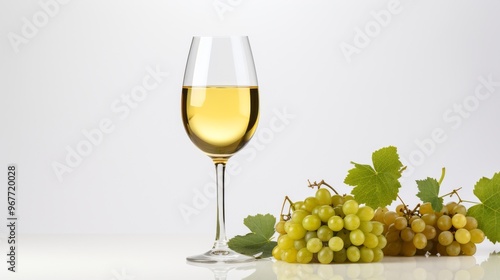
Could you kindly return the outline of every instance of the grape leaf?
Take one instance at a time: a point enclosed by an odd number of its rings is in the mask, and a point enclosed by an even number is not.
[[[500,173],[495,173],[491,179],[484,177],[482,178],[476,183],[473,191],[476,196],[482,203],[470,207],[467,214],[474,217],[477,219],[479,226],[484,232],[487,238],[493,243],[500,242]]]
[[[240,235],[236,236],[229,240],[228,245],[231,249],[239,253],[252,256],[260,254],[259,258],[266,258],[272,256],[272,250],[276,245],[276,241],[270,241],[275,232],[275,228],[276,218],[269,214],[264,215],[260,214],[253,216],[249,216],[244,219],[244,224],[249,228],[251,232],[243,236]]]
[[[390,146],[375,151],[372,155],[373,166],[351,162],[355,167],[349,170],[344,182],[349,185],[354,187],[352,193],[358,202],[363,203],[373,208],[384,207],[392,203],[397,197],[399,189],[402,186],[398,180],[401,176],[403,170],[396,147]]]
[[[442,210],[443,204],[443,198],[439,196],[439,192],[440,186],[437,180],[433,178],[428,177],[427,179],[423,180],[416,180],[419,191],[416,195],[424,202],[430,202],[433,209],[438,212]]]

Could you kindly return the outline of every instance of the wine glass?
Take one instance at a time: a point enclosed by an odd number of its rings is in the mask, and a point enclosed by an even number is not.
[[[252,137],[256,129],[259,116],[259,103],[257,79],[248,37],[244,36],[230,36],[228,37],[193,37],[185,71],[182,92],[182,118],[185,129],[192,142],[214,161],[216,172],[217,198],[217,213],[215,241],[212,249],[204,254],[188,257],[187,261],[210,263],[234,263],[250,261],[255,259],[235,252],[228,247],[225,229],[225,188],[224,184],[225,168],[228,159],[245,145]]]
[[[257,271],[257,265],[261,262],[249,262],[231,263],[231,264],[220,262],[216,263],[212,263],[190,262],[188,261],[187,263],[193,266],[206,268],[212,271],[215,280],[226,280],[228,275],[230,271],[234,270],[239,271],[246,271],[250,270]]]

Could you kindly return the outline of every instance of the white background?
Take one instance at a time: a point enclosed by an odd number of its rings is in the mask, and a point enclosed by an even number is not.
[[[261,115],[259,127],[250,144],[230,161],[236,171],[229,174],[227,198],[228,235],[245,234],[242,218],[258,213],[279,214],[283,196],[288,195],[296,201],[314,193],[306,187],[307,181],[324,179],[344,193],[351,190],[342,183],[352,161],[368,163],[374,150],[394,144],[404,159],[414,158],[405,178],[401,196],[413,205],[417,202],[415,178],[439,177],[442,166],[448,167],[441,193],[460,187],[463,197],[473,200],[472,189],[478,178],[500,171],[499,128],[500,86],[495,86],[487,99],[479,101],[466,118],[452,112],[454,105],[472,100],[480,77],[500,82],[500,3],[496,1],[402,1],[385,26],[376,23],[372,12],[387,10],[389,1],[304,1],[232,0],[230,9],[219,13],[213,5],[226,0],[140,1],[72,1],[63,5],[29,38],[16,47],[9,38],[13,33],[23,37],[22,26],[44,11],[41,5],[50,1],[1,1],[0,7],[0,181],[4,186],[0,194],[0,217],[6,216],[6,166],[14,162],[19,168],[18,212],[20,234],[56,234],[213,233],[215,226],[215,198],[196,195],[210,189],[214,171],[210,160],[190,142],[183,129],[180,114],[180,92],[187,53],[192,35],[249,35],[260,85]],[[86,139],[80,131],[96,129],[103,119],[110,119],[114,127],[71,173],[64,173],[60,182],[53,168],[54,161],[66,165],[67,146],[73,149]],[[112,104],[141,84],[149,66],[170,74],[123,118],[111,109]],[[350,56],[342,53],[341,44],[355,46],[356,29],[364,30],[371,25],[373,33],[367,44]],[[418,151],[417,142],[430,138],[435,129],[443,129],[447,139],[431,148],[428,155]],[[292,116],[277,129],[271,124],[285,111]],[[181,209],[196,209],[196,214],[182,216]],[[454,117],[453,122],[444,118],[444,113]],[[7,228],[0,227],[4,237]]]

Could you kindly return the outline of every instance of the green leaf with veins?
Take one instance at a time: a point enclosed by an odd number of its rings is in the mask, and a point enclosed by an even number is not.
[[[443,198],[439,197],[439,193],[440,187],[439,183],[436,179],[428,177],[427,179],[423,180],[416,180],[419,191],[416,195],[424,202],[430,202],[432,207],[434,211],[439,212],[443,207]]]
[[[276,218],[269,214],[264,215],[260,214],[253,216],[249,216],[244,219],[244,224],[249,228],[251,232],[243,236],[240,235],[236,236],[229,240],[228,245],[231,249],[239,253],[251,256],[259,254],[259,258],[266,258],[272,256],[272,250],[276,245],[276,241],[270,241],[275,232],[275,228]]]
[[[470,207],[468,211],[468,215],[475,217],[478,222],[479,228],[483,230],[487,238],[493,243],[500,242],[500,173],[495,173],[491,179],[484,177],[479,180],[476,184],[473,191],[476,196],[482,203]]]
[[[356,166],[349,171],[344,181],[344,183],[354,187],[352,193],[357,201],[365,204],[373,208],[384,207],[391,204],[397,197],[399,189],[402,186],[398,180],[401,176],[403,170],[396,147],[390,146],[375,151],[372,155],[373,166],[351,162]]]

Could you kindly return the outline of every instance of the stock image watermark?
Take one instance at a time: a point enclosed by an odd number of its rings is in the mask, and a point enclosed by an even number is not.
[[[111,272],[113,276],[110,280],[135,280],[136,278],[136,277],[130,274],[128,274],[125,268],[121,268],[120,272],[115,269],[114,268]]]
[[[145,69],[147,74],[142,78],[141,83],[133,87],[129,93],[125,93],[111,102],[110,106],[110,110],[115,118],[110,118],[106,117],[101,119],[93,129],[81,129],[82,139],[73,145],[67,145],[65,148],[65,154],[64,161],[53,161],[51,165],[54,172],[59,182],[63,182],[63,176],[67,173],[71,173],[82,164],[85,158],[91,155],[95,147],[99,146],[104,140],[106,136],[113,132],[116,127],[116,120],[123,121],[128,118],[132,111],[140,106],[143,101],[147,99],[150,94],[164,82],[165,78],[169,76],[169,72],[163,72],[157,64],[155,67],[149,66]]]
[[[6,226],[8,230],[7,239],[7,270],[11,272],[16,272],[16,267],[18,264],[18,249],[17,251],[18,244],[17,239],[18,217],[17,215],[18,207],[17,193],[18,189],[17,181],[18,175],[18,168],[16,164],[11,164],[7,166],[7,213]]]
[[[262,151],[273,142],[277,134],[282,132],[289,126],[291,122],[296,116],[290,113],[286,107],[285,108],[273,110],[273,115],[267,124],[261,127],[244,149],[239,152],[239,154],[245,157],[244,160],[250,162],[256,159],[260,151]],[[215,174],[209,173],[210,181],[206,183],[202,186],[193,188],[193,193],[191,201],[180,203],[178,207],[180,213],[185,223],[188,224],[191,222],[191,218],[200,214],[209,204],[211,200],[216,198],[217,191],[215,181]],[[231,160],[226,167],[226,172],[225,181],[229,182],[232,176],[236,176],[242,172],[242,167],[237,160]]]
[[[353,55],[359,55],[363,49],[367,48],[374,39],[380,35],[384,28],[387,28],[392,21],[394,16],[399,14],[404,10],[399,0],[391,0],[387,3],[387,7],[377,12],[372,10],[370,13],[372,19],[371,19],[364,24],[363,28],[356,27],[354,30],[354,36],[351,43],[349,43],[344,41],[339,44],[340,49],[348,63],[351,63]]]
[[[500,80],[496,81],[493,80],[493,74],[489,74],[487,77],[481,76],[477,78],[478,82],[474,88],[474,92],[466,96],[459,102],[452,105],[442,113],[442,119],[446,126],[435,127],[431,132],[429,136],[422,139],[417,139],[413,142],[417,147],[409,153],[407,157],[401,159],[403,163],[407,168],[403,176],[410,176],[415,170],[415,168],[424,164],[428,157],[434,154],[439,145],[444,143],[449,139],[448,132],[458,130],[463,124],[465,120],[470,118],[479,108],[481,104],[492,98],[493,94],[497,94],[500,89]]]
[[[244,0],[214,0],[212,4],[214,9],[218,16],[221,22],[225,19],[224,15],[229,12],[233,12],[235,8],[239,6],[243,1]]]
[[[38,35],[40,31],[48,25],[51,19],[57,16],[60,12],[62,7],[70,2],[72,0],[41,0],[37,3],[39,4],[39,8],[30,18],[26,17],[21,18],[22,25],[19,32],[8,32],[7,37],[15,53],[19,53],[21,45],[26,45],[34,38]]]

